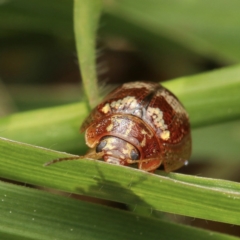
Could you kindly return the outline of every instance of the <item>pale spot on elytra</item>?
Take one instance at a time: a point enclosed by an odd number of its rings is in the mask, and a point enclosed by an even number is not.
[[[119,101],[113,101],[110,105],[110,107],[118,110],[122,110],[124,108],[132,109],[136,108],[136,107],[138,104],[136,98],[132,96],[128,96],[122,99],[117,100]]]
[[[108,124],[108,127],[106,129],[109,133],[113,128],[114,127],[112,122],[109,126]]]
[[[105,107],[101,107],[103,108],[101,109],[104,114],[105,112],[105,114],[109,112],[110,112],[111,109],[109,104],[107,103],[103,106]]]
[[[166,130],[167,131],[163,131],[160,135],[160,137],[164,140],[168,140],[170,137],[170,132]]]
[[[151,117],[152,117],[154,125],[155,125],[155,127],[159,128],[163,131],[167,129],[167,124],[166,126],[163,118],[163,112],[158,108],[148,107],[147,111],[147,115]]]

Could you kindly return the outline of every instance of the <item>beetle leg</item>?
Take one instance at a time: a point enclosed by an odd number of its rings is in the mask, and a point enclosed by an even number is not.
[[[148,161],[159,160],[155,158],[147,158],[149,159],[135,160],[129,159],[125,160],[128,162],[126,163],[132,164],[137,163],[150,162]]]
[[[102,158],[102,157],[104,153],[102,152],[97,153],[95,152],[91,152],[83,156],[77,156],[62,158],[55,159],[44,164],[44,166],[49,166],[49,165],[63,161],[75,160],[87,158],[96,159],[98,159]]]
[[[155,157],[157,158],[150,158],[139,160],[133,160],[129,159],[128,158],[127,163],[131,164],[134,163],[138,163],[138,167],[139,169],[153,173],[154,173],[155,170],[161,165],[162,161],[162,160],[158,158],[160,157]]]

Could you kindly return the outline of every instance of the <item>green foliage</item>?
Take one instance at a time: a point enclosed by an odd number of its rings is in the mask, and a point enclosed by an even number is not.
[[[1,213],[0,224],[0,237],[5,240],[12,239],[77,239],[121,239],[125,238],[132,239],[146,239],[146,236],[152,239],[168,239],[174,239],[179,237],[179,235],[184,236],[184,239],[189,240],[194,237],[200,239],[205,239],[211,236],[211,239],[218,239],[233,240],[237,238],[216,233],[208,232],[155,219],[149,217],[139,216],[128,212],[116,210],[108,207],[75,200],[61,196],[57,196],[44,192],[0,182],[1,205],[0,209]]]
[[[10,141],[2,138],[0,142],[1,154],[1,176],[5,178],[40,186],[62,190],[71,193],[76,193],[111,200],[129,205],[133,205],[142,206],[149,209],[149,215],[152,210],[161,211],[218,221],[236,224],[240,224],[239,214],[238,210],[240,202],[240,184],[232,182],[215,179],[206,179],[194,176],[180,175],[175,173],[165,174],[160,172],[159,175],[152,174],[127,167],[116,166],[95,160],[83,160],[60,163],[46,168],[42,165],[52,159],[69,156],[65,154],[20,143]]]

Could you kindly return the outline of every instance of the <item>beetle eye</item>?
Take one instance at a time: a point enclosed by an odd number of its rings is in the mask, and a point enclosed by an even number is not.
[[[130,155],[130,156],[132,160],[136,160],[139,159],[139,155],[137,151],[134,149],[132,149]]]
[[[107,142],[106,140],[102,140],[98,145],[96,148],[96,152],[101,152],[105,146],[106,146]]]

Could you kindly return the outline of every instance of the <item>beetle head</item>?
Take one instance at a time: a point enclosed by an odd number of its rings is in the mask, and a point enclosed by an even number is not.
[[[129,164],[127,160],[136,160],[140,159],[140,155],[138,151],[133,145],[126,141],[117,137],[109,136],[102,138],[96,148],[96,152],[102,152],[104,153],[103,158],[106,162],[119,165],[127,165]]]

